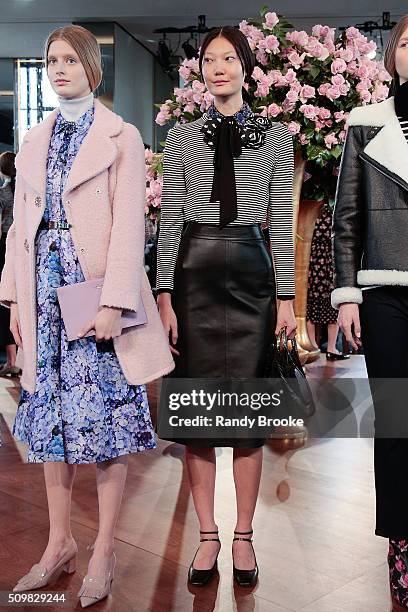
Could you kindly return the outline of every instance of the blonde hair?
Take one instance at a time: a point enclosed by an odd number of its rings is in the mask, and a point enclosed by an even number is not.
[[[397,74],[395,58],[398,45],[400,39],[403,33],[408,27],[408,15],[401,18],[391,31],[387,43],[384,56],[384,65],[387,71],[392,77],[395,84],[396,80],[399,84],[399,75]]]
[[[77,54],[83,66],[88,79],[91,91],[95,91],[100,84],[102,79],[101,54],[99,45],[94,35],[88,30],[78,25],[71,25],[58,28],[49,35],[45,43],[44,52],[44,57],[46,68],[48,68],[48,54],[51,43],[57,40],[62,40],[68,43],[74,50]]]

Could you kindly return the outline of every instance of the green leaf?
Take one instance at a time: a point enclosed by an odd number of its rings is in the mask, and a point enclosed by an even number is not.
[[[310,76],[314,79],[319,75],[320,71],[320,67],[316,65],[312,65],[309,71]]]

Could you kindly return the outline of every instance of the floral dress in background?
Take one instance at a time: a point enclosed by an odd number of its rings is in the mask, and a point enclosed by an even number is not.
[[[36,241],[37,322],[37,380],[35,394],[30,394],[23,389],[15,420],[13,432],[16,438],[28,444],[28,462],[60,461],[73,464],[101,462],[126,454],[155,448],[156,444],[144,385],[129,386],[121,369],[111,341],[96,343],[94,336],[68,342],[55,292],[58,286],[85,281],[69,229],[38,230]],[[76,155],[93,122],[94,112],[92,107],[76,122],[67,122],[58,114],[50,142],[47,165],[47,182],[45,219],[67,223],[61,199],[65,184]]]
[[[315,324],[321,324],[325,325],[337,322],[338,311],[332,307],[330,299],[331,293],[334,288],[333,281],[333,268],[331,234],[332,222],[332,213],[327,205],[324,205],[320,215],[316,221],[312,239],[308,278],[308,284],[307,307],[306,318]]]

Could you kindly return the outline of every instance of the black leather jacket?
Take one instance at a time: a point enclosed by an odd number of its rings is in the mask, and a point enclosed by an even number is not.
[[[335,276],[334,281],[335,288],[331,297],[333,306],[337,308],[344,302],[362,303],[361,286],[378,285],[408,285],[408,145],[395,112],[393,98],[389,98],[383,102],[354,109],[350,115],[348,123],[349,127],[341,163],[336,195],[332,235]]]

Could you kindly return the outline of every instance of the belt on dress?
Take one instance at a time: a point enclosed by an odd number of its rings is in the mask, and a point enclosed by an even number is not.
[[[38,230],[44,230],[42,229],[48,230],[57,229],[66,230],[70,229],[71,225],[68,223],[57,221],[46,221],[42,219],[39,226]]]

